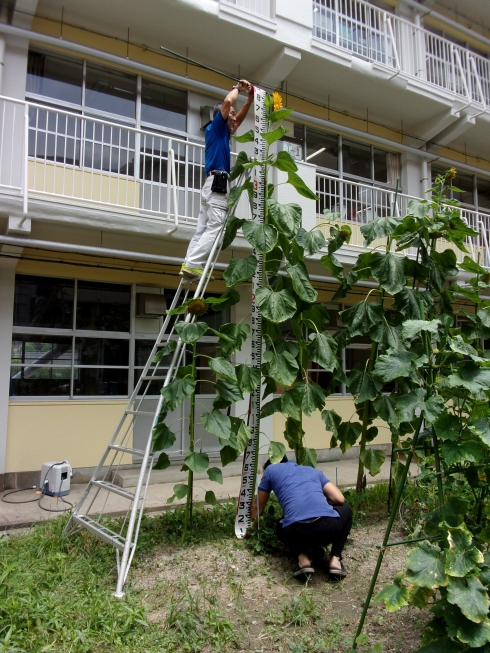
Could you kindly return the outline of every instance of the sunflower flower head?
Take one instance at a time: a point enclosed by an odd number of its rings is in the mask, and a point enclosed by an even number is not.
[[[446,176],[446,181],[450,181],[456,177],[457,172],[456,168],[452,167],[447,171]]]
[[[273,95],[273,108],[274,112],[279,110],[283,107],[283,103],[281,94],[278,92],[274,91],[272,95]]]
[[[190,301],[187,307],[187,312],[195,316],[200,316],[207,312],[206,311],[207,307],[204,299],[198,298]]]

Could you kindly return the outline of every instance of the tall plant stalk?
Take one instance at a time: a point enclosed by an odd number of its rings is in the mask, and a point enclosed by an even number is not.
[[[182,542],[184,542],[186,538],[188,529],[192,528],[193,494],[193,482],[194,474],[193,470],[189,468],[188,471],[188,479],[187,483],[188,489],[185,511],[182,535]],[[196,393],[195,388],[190,397],[189,433],[189,452],[194,454],[195,446],[195,413]],[[192,345],[191,379],[196,382],[196,366],[197,344],[195,341]]]

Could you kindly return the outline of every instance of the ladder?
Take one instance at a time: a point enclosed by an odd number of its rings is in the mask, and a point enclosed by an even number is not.
[[[155,459],[160,454],[152,449],[152,428],[156,424],[162,407],[164,397],[160,396],[155,412],[143,411],[143,404],[152,382],[160,381],[164,387],[174,380],[185,351],[185,344],[178,337],[176,347],[166,374],[161,373],[162,361],[153,364],[156,353],[168,344],[174,335],[176,323],[181,320],[191,322],[196,318],[188,313],[183,318],[183,314],[175,315],[175,321],[168,333],[166,333],[172,317],[167,314],[142,373],[129,399],[124,412],[102,457],[64,530],[64,536],[81,526],[115,548],[118,574],[117,586],[114,596],[120,599],[124,594],[123,590],[135,551],[152,467]],[[203,297],[212,274],[223,242],[226,223],[225,219],[193,294],[191,288],[195,282],[190,284],[184,280],[180,282],[169,310],[185,303],[190,295],[194,298]],[[113,482],[126,453],[141,458],[140,469],[135,491],[121,487]],[[128,508],[118,532],[114,531],[101,521],[111,492],[128,500]],[[138,419],[153,417],[145,449],[136,449],[131,444],[135,425]],[[100,499],[97,511],[92,510],[100,494]],[[227,219],[234,206],[227,210]],[[246,174],[242,174],[239,185]]]

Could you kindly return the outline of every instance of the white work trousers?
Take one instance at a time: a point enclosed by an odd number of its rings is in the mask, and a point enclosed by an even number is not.
[[[211,174],[206,180],[201,191],[201,204],[198,218],[196,231],[190,242],[185,259],[186,268],[203,269],[205,265],[221,227],[225,221],[228,208],[228,194],[212,192],[211,188],[214,178]]]

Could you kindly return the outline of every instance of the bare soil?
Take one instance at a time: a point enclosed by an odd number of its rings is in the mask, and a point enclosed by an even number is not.
[[[305,585],[291,576],[292,561],[280,550],[277,555],[257,556],[248,549],[245,542],[231,539],[204,545],[160,549],[139,562],[132,572],[131,584],[140,594],[147,609],[149,620],[164,627],[168,611],[174,601],[186,594],[206,596],[219,614],[232,623],[235,635],[234,644],[219,650],[264,652],[275,651],[292,653],[340,652],[350,648],[374,569],[386,526],[385,515],[373,517],[353,529],[344,552],[344,563],[349,575],[340,583],[329,582],[325,565],[315,567],[315,575]],[[413,608],[404,608],[394,613],[387,612],[384,606],[377,604],[370,607],[363,631],[369,638],[369,643],[359,647],[359,651],[366,651],[377,642],[381,644],[383,653],[409,653],[419,648],[421,630],[430,618],[430,614]],[[408,547],[402,545],[387,548],[378,581],[376,592],[398,572],[403,570]],[[390,541],[404,540],[407,534],[395,528]],[[214,653],[216,649],[206,648],[201,650]]]

